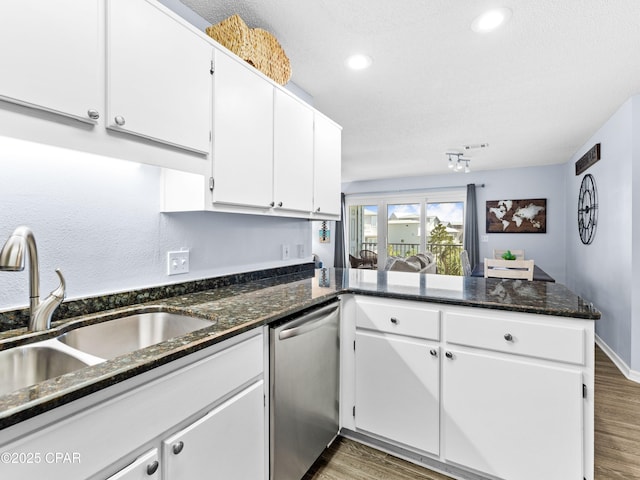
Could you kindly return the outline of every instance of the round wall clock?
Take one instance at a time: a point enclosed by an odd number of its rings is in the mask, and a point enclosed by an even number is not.
[[[586,174],[582,180],[578,198],[578,229],[581,241],[586,245],[591,244],[594,238],[597,224],[597,211],[598,207],[597,198],[597,192],[594,177],[590,174]]]

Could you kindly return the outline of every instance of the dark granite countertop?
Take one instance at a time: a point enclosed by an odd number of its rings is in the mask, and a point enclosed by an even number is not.
[[[4,395],[0,397],[0,429],[4,428],[217,343],[240,333],[277,321],[308,308],[321,304],[347,292],[493,309],[497,309],[576,318],[599,319],[600,313],[561,284],[554,283],[416,274],[412,273],[346,269],[331,269],[317,270],[308,269],[295,274],[256,279],[250,275],[238,283],[221,282],[186,288],[165,287],[173,296],[135,303],[128,302],[125,307],[112,307],[122,300],[108,301],[109,309],[84,313],[75,303],[87,306],[87,302],[75,301],[65,311],[77,313],[54,322],[51,330],[43,333],[27,333],[23,327],[0,332],[0,350],[46,338],[53,338],[73,328],[126,315],[135,312],[164,310],[212,320],[211,327],[146,348]],[[121,294],[136,299],[150,297],[149,292],[144,290],[144,295]]]

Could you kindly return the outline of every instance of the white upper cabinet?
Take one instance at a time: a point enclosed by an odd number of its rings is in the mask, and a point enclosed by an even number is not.
[[[99,87],[99,43],[101,31],[99,23],[99,0],[4,0],[2,4],[2,13],[0,17],[0,44],[2,48],[2,73],[0,77],[0,99],[94,123],[103,112],[99,111],[102,103]]]
[[[272,206],[273,170],[273,86],[237,60],[216,49],[214,65],[213,138],[213,203],[257,207],[268,209]]]
[[[314,129],[314,193],[313,210],[319,218],[326,215],[332,216],[341,214],[341,203],[340,199],[341,189],[341,127],[318,112],[315,112]]]
[[[163,211],[206,210],[318,219],[337,219],[340,215],[341,127],[222,47],[156,0],[4,0],[0,17],[1,71],[0,79],[0,128],[5,136],[154,165],[175,173],[164,175]],[[186,192],[182,173],[191,176]]]
[[[211,110],[211,73],[212,45],[177,19],[160,5],[143,0],[109,0],[107,4],[107,127],[200,153],[206,154],[210,152]]]
[[[300,211],[308,213],[312,211],[313,205],[313,166],[314,144],[314,113],[311,108],[299,100],[281,90],[275,90],[274,107],[274,188],[273,199],[276,208]]]

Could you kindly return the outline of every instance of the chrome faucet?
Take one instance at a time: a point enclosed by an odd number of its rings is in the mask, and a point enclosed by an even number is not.
[[[59,269],[55,270],[60,280],[60,284],[44,301],[40,302],[39,293],[39,268],[35,238],[32,231],[27,226],[20,226],[15,229],[4,245],[0,253],[0,271],[23,271],[25,266],[25,250],[29,260],[30,311],[29,331],[42,331],[50,328],[51,318],[55,310],[64,299],[66,287],[64,277]]]

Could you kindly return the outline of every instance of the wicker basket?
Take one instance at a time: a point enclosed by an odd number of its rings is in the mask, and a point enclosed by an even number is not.
[[[239,15],[234,15],[214,25],[207,27],[205,31],[209,36],[244,60],[251,63],[253,46],[251,40],[251,31]]]
[[[289,80],[291,76],[290,62],[284,51],[278,41],[271,33],[259,28],[253,28],[251,37],[254,54],[253,61],[254,66],[278,83],[282,85],[286,84]]]
[[[274,36],[265,30],[257,28],[250,29],[240,17],[236,14],[215,25],[206,28],[206,32],[209,36],[247,62],[261,71],[270,78],[282,85],[286,84],[291,76],[290,62],[284,51]]]

